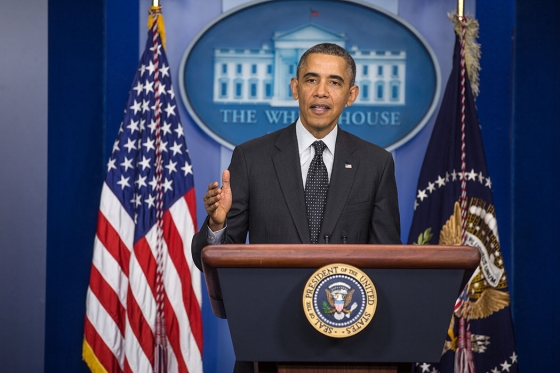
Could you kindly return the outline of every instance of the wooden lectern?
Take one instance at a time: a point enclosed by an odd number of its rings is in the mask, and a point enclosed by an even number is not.
[[[239,361],[255,361],[255,372],[303,373],[320,372],[384,372],[410,372],[412,362],[439,362],[456,299],[481,260],[477,248],[462,246],[400,245],[243,245],[215,245],[204,248],[202,252],[203,267],[212,308],[215,316],[228,319],[235,355]],[[347,338],[331,338],[318,332],[309,323],[302,308],[302,296],[305,283],[318,268],[333,263],[342,263],[357,267],[367,274],[376,287],[378,304],[375,314],[369,325],[357,334]]]

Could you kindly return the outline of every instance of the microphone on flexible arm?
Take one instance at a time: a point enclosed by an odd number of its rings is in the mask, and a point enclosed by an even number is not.
[[[342,241],[343,244],[347,244],[347,234],[345,230],[344,229],[341,233],[341,237]]]
[[[326,234],[324,236],[325,244],[329,244],[330,242],[330,235]]]

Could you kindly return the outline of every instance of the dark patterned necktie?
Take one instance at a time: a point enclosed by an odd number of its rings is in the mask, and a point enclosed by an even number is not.
[[[327,169],[323,161],[323,152],[327,145],[322,141],[315,141],[312,145],[315,149],[315,155],[311,162],[307,175],[305,191],[305,199],[307,211],[308,222],[312,243],[318,243],[318,235],[321,227],[328,188],[328,176]]]

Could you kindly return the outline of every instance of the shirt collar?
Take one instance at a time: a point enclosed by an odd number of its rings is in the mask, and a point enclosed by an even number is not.
[[[312,143],[318,140],[322,140],[326,144],[329,151],[330,151],[333,155],[335,151],[336,141],[338,130],[338,125],[336,125],[330,133],[322,139],[318,139],[313,136],[303,125],[299,117],[296,124],[296,135],[298,143],[298,150],[300,155],[311,146]]]

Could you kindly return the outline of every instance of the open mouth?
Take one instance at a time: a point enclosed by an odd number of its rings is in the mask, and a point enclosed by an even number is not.
[[[330,107],[328,105],[324,105],[316,104],[315,105],[311,105],[310,108],[315,114],[322,114],[330,110]]]

